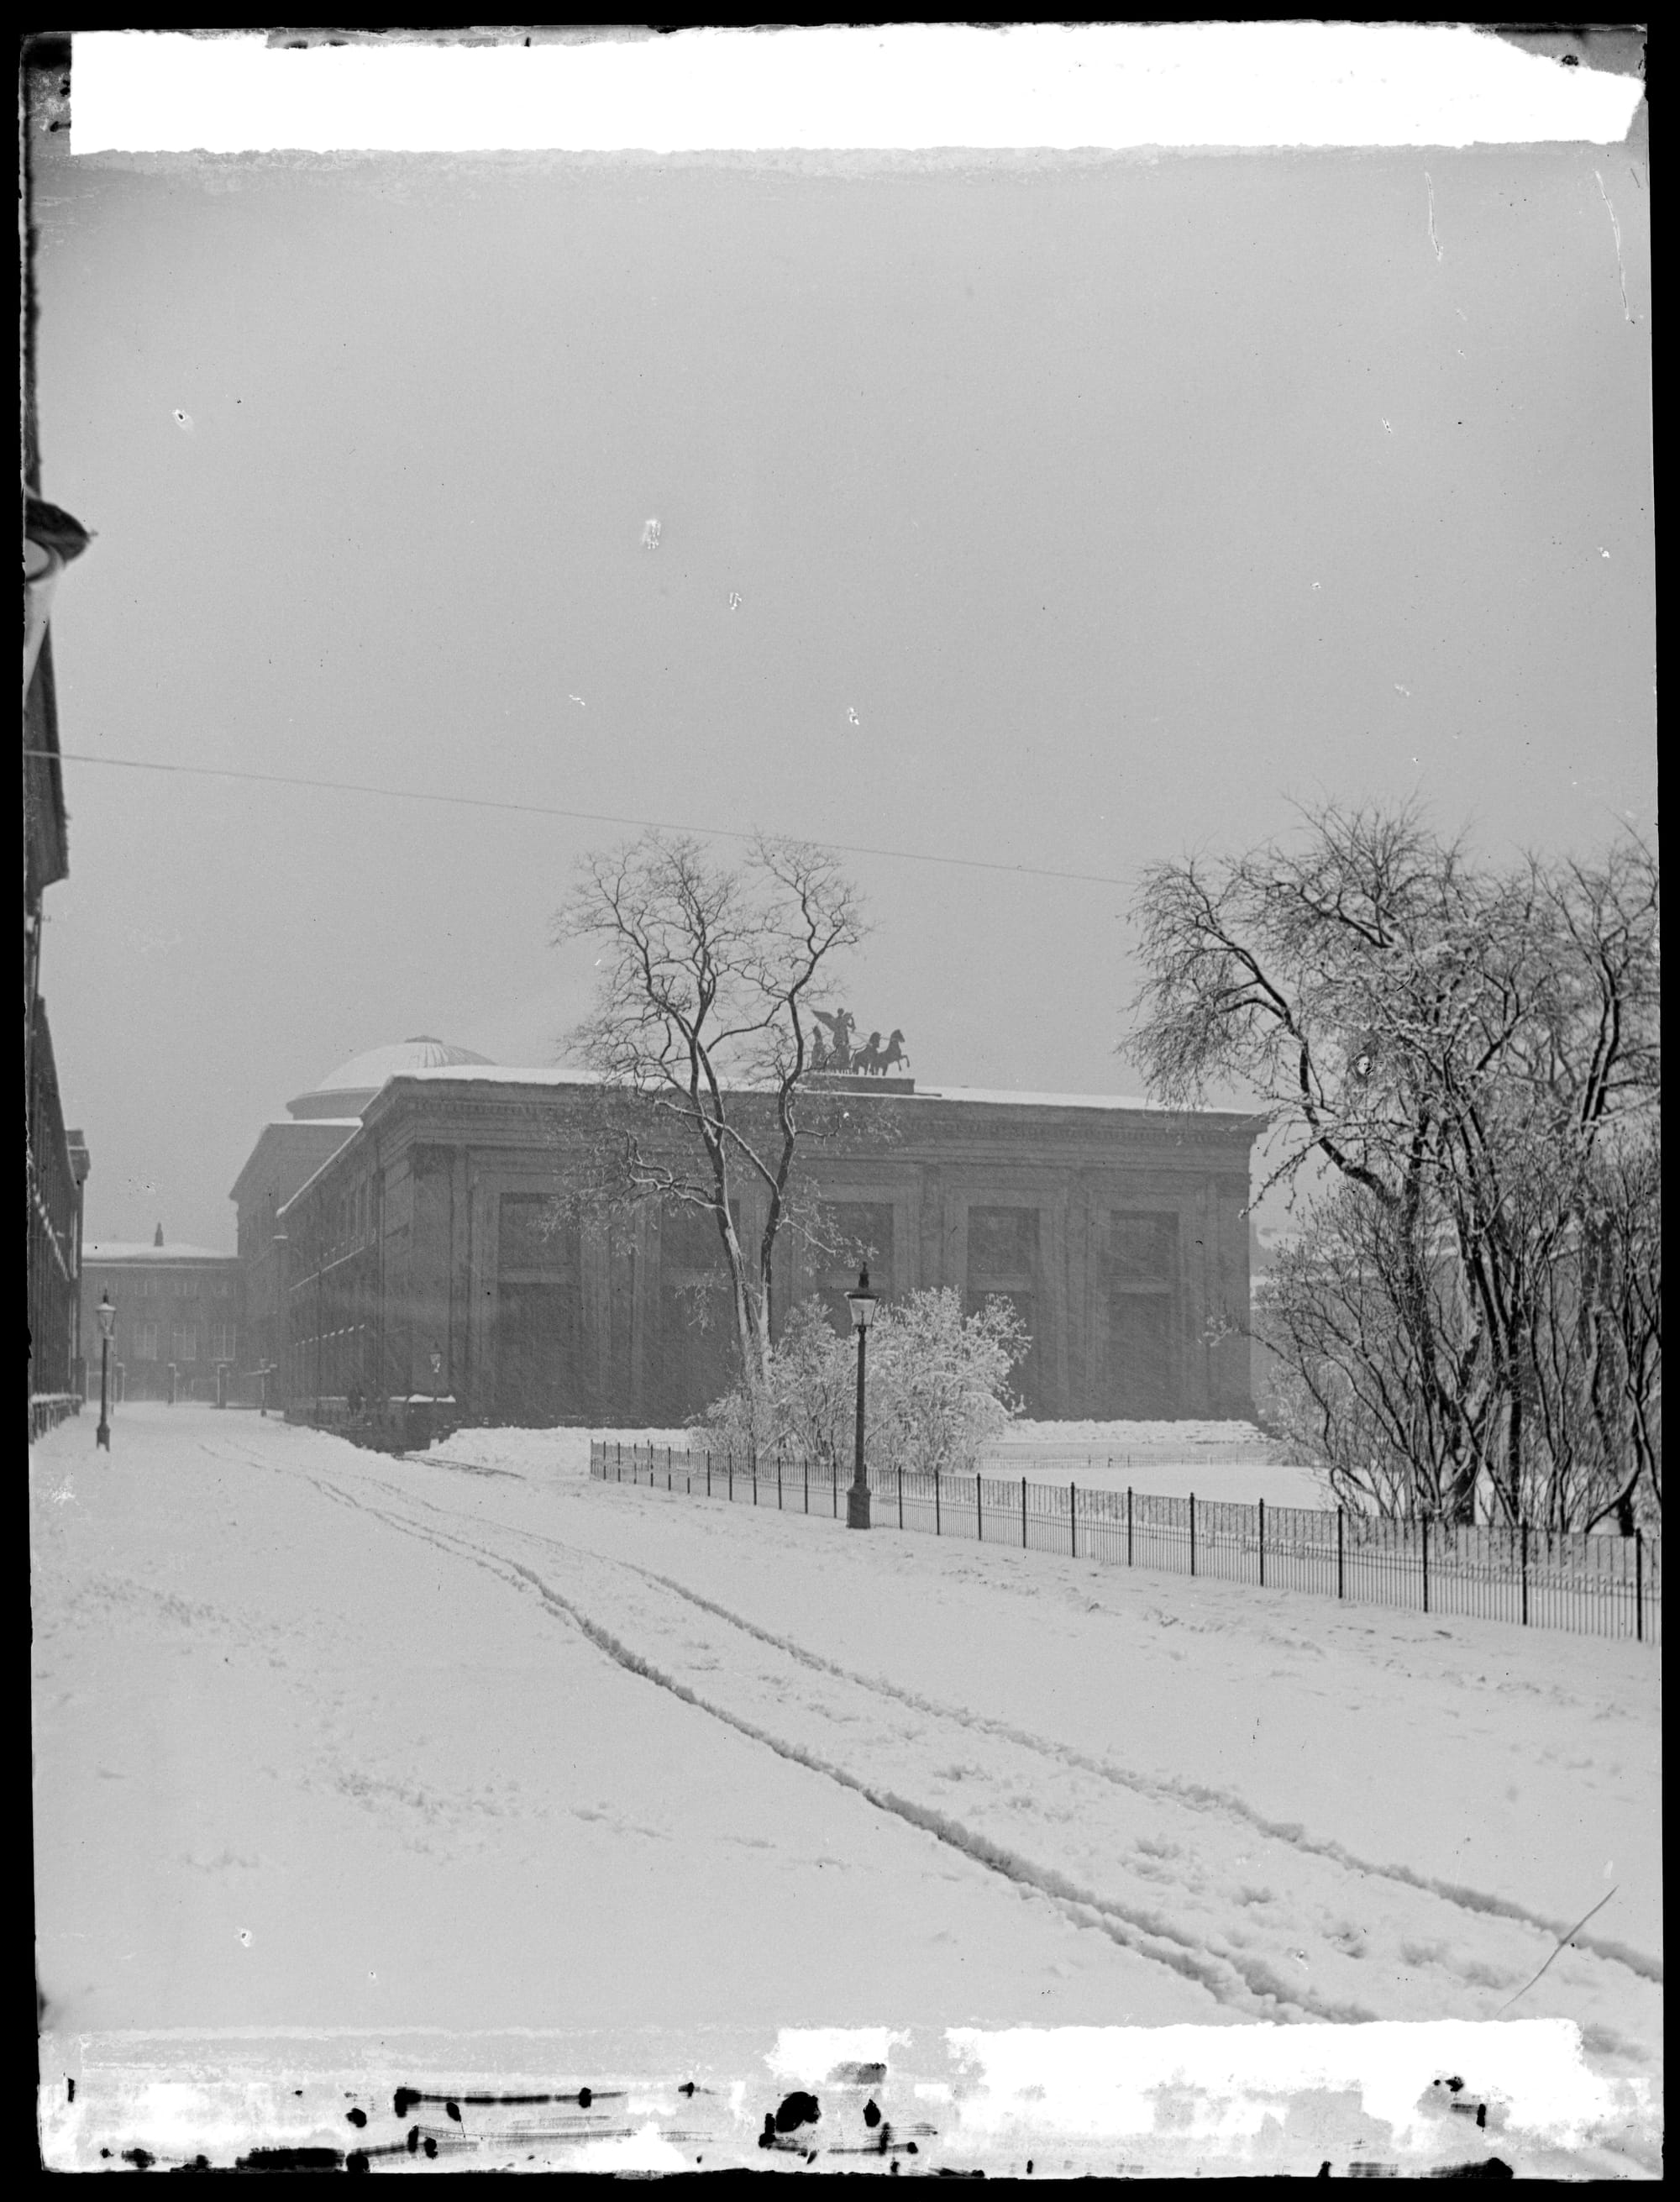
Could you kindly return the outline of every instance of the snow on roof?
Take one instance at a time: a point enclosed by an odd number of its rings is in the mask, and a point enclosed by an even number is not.
[[[160,1264],[179,1261],[212,1260],[224,1262],[238,1258],[232,1253],[186,1244],[168,1244],[160,1246],[149,1242],[85,1241],[82,1249],[83,1267],[91,1263],[134,1262],[140,1261]]]
[[[294,1144],[293,1135],[314,1133],[317,1132],[335,1133],[340,1135],[332,1152],[336,1153],[361,1127],[360,1116],[271,1119],[259,1132],[256,1144],[242,1167],[228,1197],[238,1201],[249,1180],[266,1156],[273,1156],[277,1142],[280,1144],[282,1161],[287,1147]],[[280,1167],[277,1161],[271,1167]]]
[[[290,1117],[270,1119],[262,1127],[262,1133],[275,1131],[290,1134],[300,1132],[311,1133],[316,1131],[338,1129],[349,1132],[361,1128],[361,1119],[358,1115],[339,1117],[314,1116],[303,1119]]]
[[[1086,1094],[1061,1094],[919,1085],[909,1099],[933,1098],[975,1104],[1123,1110],[1162,1115],[1185,1115],[1225,1116],[1237,1120],[1246,1119],[1252,1112],[1240,1110],[1207,1107],[1183,1110],[1141,1098]]]
[[[485,1063],[481,1065],[441,1065],[404,1069],[391,1075],[407,1080],[486,1082],[548,1086],[599,1084],[604,1082],[601,1074],[573,1067],[520,1067]]]
[[[1246,1121],[1254,1111],[1227,1108],[1206,1108],[1183,1111],[1140,1098],[1084,1094],[1062,1094],[918,1085],[911,1093],[883,1085],[882,1094],[908,1100],[935,1099],[984,1104],[1072,1108],[1131,1111],[1160,1115],[1190,1114]],[[573,1067],[547,1068],[488,1065],[414,1068],[393,1074],[406,1080],[485,1082],[548,1086],[596,1085],[606,1082],[601,1074]],[[866,1087],[845,1088],[846,1098],[871,1098]],[[821,1087],[807,1086],[807,1092],[821,1092]]]
[[[286,1216],[291,1210],[331,1168],[338,1161],[350,1142],[346,1139],[320,1160],[316,1167],[275,1210],[276,1221]],[[352,1128],[358,1131],[362,1127],[358,1119]]]

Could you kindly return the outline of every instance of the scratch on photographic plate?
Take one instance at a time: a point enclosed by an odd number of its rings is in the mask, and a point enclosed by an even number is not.
[[[1424,171],[1424,177],[1428,197],[1428,229],[1430,240],[1438,263],[1444,259],[1444,252],[1436,233],[1435,220],[1435,206],[1432,181],[1428,171]]]
[[[1629,305],[1618,224],[1601,172],[1595,170],[1594,174],[1608,213],[1614,241],[1619,286],[1625,318],[1631,326],[1637,319]]]

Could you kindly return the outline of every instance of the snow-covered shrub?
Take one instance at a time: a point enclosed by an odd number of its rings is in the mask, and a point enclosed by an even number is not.
[[[870,1333],[866,1353],[866,1455],[871,1468],[895,1470],[967,1469],[1020,1410],[1008,1380],[1031,1343],[1024,1325],[1007,1302],[996,1298],[967,1316],[955,1290],[937,1287],[882,1303]],[[756,1424],[746,1391],[738,1387],[716,1403],[696,1425],[698,1440],[714,1448],[849,1465],[855,1455],[856,1346],[855,1336],[836,1331],[820,1302],[812,1299],[793,1311],[772,1354],[770,1381]]]

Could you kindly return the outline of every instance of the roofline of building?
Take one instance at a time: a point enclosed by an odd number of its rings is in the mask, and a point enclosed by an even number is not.
[[[523,1069],[502,1065],[430,1067],[393,1074],[379,1089],[366,1116],[354,1119],[274,1119],[265,1128],[231,1196],[236,1199],[260,1153],[263,1139],[270,1131],[342,1127],[347,1134],[276,1210],[276,1222],[285,1219],[344,1155],[358,1133],[370,1129],[378,1104],[395,1105],[396,1090],[406,1084],[481,1087],[487,1085],[549,1092],[567,1087],[599,1088],[609,1083],[602,1075],[573,1069]],[[951,1087],[926,1087],[912,1092],[847,1092],[845,1098],[892,1099],[908,1106],[923,1101],[1039,1109],[1055,1109],[1143,1116],[1157,1125],[1190,1120],[1230,1135],[1246,1131],[1251,1142],[1270,1121],[1262,1113],[1228,1109],[1183,1110],[1130,1098],[1084,1095],[1052,1095]],[[771,1092],[774,1088],[726,1087],[731,1095]]]
[[[357,1132],[364,1128],[359,1120],[351,1135],[322,1159],[314,1170],[275,1210],[276,1222],[283,1221],[293,1208],[314,1186],[316,1182],[342,1156]]]
[[[1053,1094],[954,1086],[919,1086],[912,1091],[885,1088],[875,1094],[861,1085],[846,1089],[846,1098],[891,1099],[908,1107],[923,1101],[955,1102],[993,1107],[1060,1108],[1146,1116],[1154,1120],[1181,1118],[1210,1119],[1231,1127],[1260,1126],[1269,1120],[1260,1111],[1224,1108],[1187,1109],[1151,1102],[1143,1098],[1080,1094]],[[574,1068],[546,1069],[487,1065],[425,1068],[394,1073],[379,1090],[375,1103],[402,1083],[523,1086],[547,1091],[566,1086],[599,1087],[612,1084],[603,1075]],[[775,1088],[733,1086],[724,1089],[731,1094],[771,1093]],[[821,1094],[823,1087],[808,1085],[801,1089],[807,1094]]]
[[[227,1197],[237,1203],[240,1199],[248,1179],[261,1157],[271,1133],[337,1129],[344,1133],[341,1146],[361,1127],[361,1119],[358,1117],[297,1119],[288,1117],[271,1120],[260,1129],[256,1144],[241,1169]]]

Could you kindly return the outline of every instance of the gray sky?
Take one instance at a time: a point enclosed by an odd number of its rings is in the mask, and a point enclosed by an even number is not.
[[[333,779],[1094,874],[1127,883],[1149,858],[1285,829],[1290,799],[1424,797],[1444,828],[1470,824],[1484,849],[1589,847],[1655,815],[1648,207],[1642,145],[1624,148],[877,163],[546,158],[50,158],[40,178],[43,486],[99,537],[60,589],[53,626],[66,750]],[[547,945],[573,857],[618,831],[552,818],[70,764],[71,879],[50,894],[43,973],[68,1114],[91,1141],[90,1233],[232,1244],[227,1191],[261,1122],[353,1051],[424,1031],[510,1063],[547,1063],[588,997],[588,956]],[[856,856],[877,928],[845,993],[867,1028],[901,1026],[924,1080],[1041,1091],[1136,1092],[1114,1051],[1131,989],[1126,888]]]

